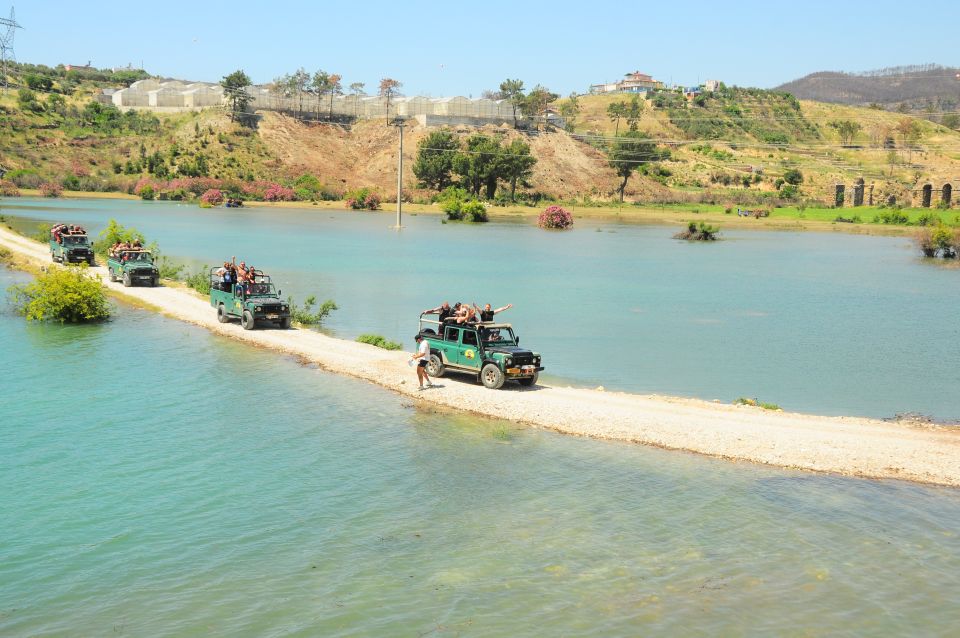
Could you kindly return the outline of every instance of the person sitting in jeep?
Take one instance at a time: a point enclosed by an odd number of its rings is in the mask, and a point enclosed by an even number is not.
[[[482,310],[474,302],[474,308],[479,315],[481,322],[492,322],[496,314],[503,312],[513,307],[512,302],[500,308],[493,310],[491,304],[487,303]]]

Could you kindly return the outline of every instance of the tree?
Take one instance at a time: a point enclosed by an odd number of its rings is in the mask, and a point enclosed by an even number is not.
[[[849,120],[836,120],[830,122],[829,126],[837,131],[841,139],[842,144],[846,146],[850,145],[856,135],[862,128],[859,123]]]
[[[249,95],[246,90],[251,84],[251,80],[243,70],[238,70],[228,75],[223,77],[220,83],[224,90],[224,93],[230,107],[231,120],[235,122],[239,121],[244,122],[249,120],[246,115],[247,109],[253,97]]]
[[[333,100],[335,95],[342,94],[341,76],[337,74],[329,74],[323,70],[319,70],[313,75],[311,83],[311,90],[318,96],[317,115],[319,119],[320,98],[323,96],[329,96],[329,106],[328,119],[332,119],[332,114]]]
[[[349,85],[350,92],[356,95],[360,95],[364,93],[365,83],[361,82],[354,82]]]
[[[559,97],[558,94],[552,93],[545,87],[538,84],[530,92],[524,100],[524,104],[522,110],[524,114],[532,117],[543,116],[544,128],[548,122],[548,106]]]
[[[666,158],[666,153],[657,148],[656,144],[648,140],[642,139],[639,133],[631,131],[616,140],[608,155],[608,163],[622,180],[618,189],[621,203],[623,200],[627,183],[633,172],[639,167]]]
[[[960,129],[960,115],[953,113],[949,113],[943,116],[941,123],[944,127],[955,130]]]
[[[451,174],[453,170],[455,157],[460,148],[460,142],[451,131],[442,130],[431,132],[419,142],[417,156],[413,168],[414,175],[418,178],[421,187],[430,188],[441,191],[451,184]]]
[[[474,197],[479,197],[483,188],[488,199],[492,199],[495,195],[499,174],[500,162],[502,150],[499,139],[478,133],[470,136],[466,143],[466,148],[455,155],[453,169],[462,179],[461,183]]]
[[[908,149],[908,161],[912,161],[912,153],[922,134],[922,130],[920,124],[916,119],[909,117],[904,117],[899,120],[896,126],[896,131],[900,134],[903,146]]]
[[[639,96],[635,95],[632,98],[626,113],[626,117],[630,131],[637,131],[639,122],[641,118],[644,107],[644,104],[640,101]]]
[[[294,72],[289,78],[291,92],[297,97],[298,105],[298,117],[302,117],[303,109],[303,99],[305,94],[307,94],[310,86],[311,78],[310,74],[306,72],[302,67]]]
[[[523,81],[518,79],[507,79],[500,84],[500,92],[504,99],[509,100],[511,104],[514,123],[514,128],[517,128],[518,122],[518,113],[522,107],[525,99]]]
[[[390,105],[392,98],[400,94],[399,90],[402,86],[401,82],[391,78],[384,78],[380,80],[379,89],[379,96],[386,98],[386,113],[389,120],[389,115]]]
[[[48,77],[32,74],[26,74],[24,79],[29,89],[36,91],[48,91],[52,89],[53,85],[52,79]]]
[[[796,169],[789,169],[783,173],[783,180],[788,184],[796,186],[801,185],[804,179],[802,174],[800,170]]]
[[[578,96],[576,92],[571,92],[566,100],[560,106],[560,112],[566,123],[566,128],[569,132],[574,130],[576,118],[580,111],[580,105],[578,100]]]
[[[533,167],[537,161],[531,154],[530,146],[521,139],[513,139],[509,145],[504,148],[499,160],[499,176],[510,184],[510,200],[515,202],[515,195],[517,184],[523,182],[531,176]]]
[[[615,122],[615,137],[618,137],[619,125],[619,121],[627,115],[627,104],[622,101],[609,104],[607,108],[607,114],[611,121]]]

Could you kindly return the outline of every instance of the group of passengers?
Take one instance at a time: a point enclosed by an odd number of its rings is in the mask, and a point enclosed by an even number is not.
[[[135,239],[131,241],[121,241],[114,244],[109,248],[108,253],[110,257],[117,258],[125,261],[130,257],[129,252],[132,251],[142,251],[143,249],[142,241],[139,239]]]
[[[262,280],[263,274],[257,272],[253,266],[248,266],[242,259],[238,265],[235,256],[229,261],[225,261],[222,266],[214,272],[218,280],[212,283],[220,290],[231,292],[233,284],[239,284],[247,295],[255,292],[255,286],[261,282],[257,281],[258,275]]]
[[[52,227],[50,231],[53,240],[59,244],[62,244],[62,238],[65,236],[75,236],[86,235],[86,231],[82,226],[59,223]]]
[[[491,304],[487,303],[482,309],[476,303],[472,304],[457,302],[452,306],[445,300],[441,305],[432,309],[424,310],[422,314],[437,314],[441,325],[472,324],[479,322],[492,322],[496,314],[503,312],[513,307],[512,303],[493,310]]]

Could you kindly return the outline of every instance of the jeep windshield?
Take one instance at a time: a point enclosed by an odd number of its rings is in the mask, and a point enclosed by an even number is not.
[[[499,328],[485,328],[481,329],[481,337],[484,345],[491,346],[512,346],[516,345],[515,337],[511,328],[507,327],[501,327]]]
[[[87,245],[87,236],[75,236],[65,235],[61,237],[63,245]]]
[[[152,261],[150,253],[125,253],[124,256],[125,261],[129,262],[148,263]]]
[[[247,296],[251,297],[268,296],[276,296],[276,292],[273,285],[269,283],[246,284]]]

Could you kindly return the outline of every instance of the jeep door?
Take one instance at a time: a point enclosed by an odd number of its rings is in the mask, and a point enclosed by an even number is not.
[[[459,350],[459,365],[466,367],[474,368],[479,370],[482,359],[477,330],[466,328],[461,330],[461,344]]]
[[[442,342],[441,349],[446,364],[459,365],[460,361],[460,328],[451,326],[445,326],[444,331],[441,336]]]

